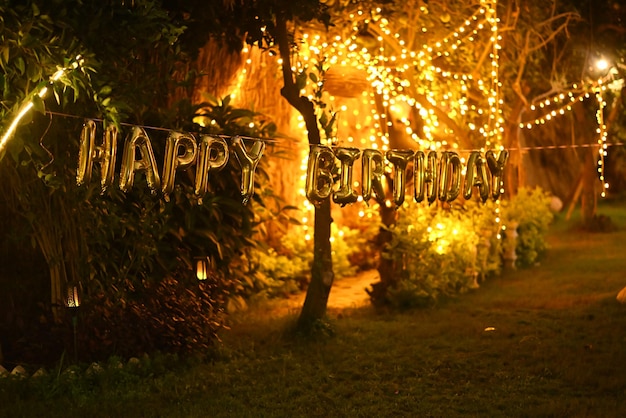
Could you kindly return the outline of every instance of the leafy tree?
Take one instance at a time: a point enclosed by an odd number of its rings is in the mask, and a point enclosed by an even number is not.
[[[123,134],[127,128],[121,122],[210,134],[269,136],[275,127],[255,112],[230,107],[228,98],[192,105],[184,93],[191,80],[177,76],[196,48],[194,38],[182,38],[186,27],[157,2],[147,0],[134,2],[56,1],[49,2],[31,1],[3,4],[0,8],[3,21],[0,63],[3,67],[2,128],[3,134],[22,104],[32,99],[35,111],[55,111],[54,115],[29,112],[9,142],[2,163],[4,196],[10,197],[1,205],[4,212],[17,221],[24,238],[29,236],[46,258],[52,284],[52,303],[58,322],[63,318],[59,306],[66,298],[65,287],[82,287],[84,298],[84,346],[91,346],[93,355],[110,355],[113,350],[125,355],[157,348],[177,351],[201,348],[215,341],[215,333],[222,325],[226,303],[240,291],[244,274],[238,265],[242,251],[254,244],[252,237],[255,227],[253,205],[263,205],[262,193],[257,193],[249,206],[242,204],[240,193],[241,172],[232,164],[219,175],[210,177],[209,191],[200,206],[193,192],[193,175],[180,172],[169,202],[151,196],[144,179],[138,175],[134,188],[125,195],[111,186],[101,197],[95,181],[80,188],[76,187],[76,163],[79,121],[58,113],[102,118],[106,126],[115,125]],[[207,282],[198,284],[193,275],[193,258],[199,254],[211,257],[213,270]],[[158,161],[162,161],[166,133],[149,132]],[[217,121],[206,128],[191,123],[196,115]],[[69,68],[53,85],[48,82],[60,65]],[[257,172],[257,192],[267,178],[261,165]],[[161,326],[168,328],[168,338],[155,338]],[[46,85],[49,90],[46,103],[37,95]],[[9,252],[14,256],[26,247],[22,244]],[[81,65],[71,66],[76,56]],[[186,309],[188,318],[179,321]],[[155,295],[166,300],[152,301]]]
[[[537,91],[545,92],[544,68],[549,57],[546,52],[552,45],[562,43],[567,37],[567,30],[578,18],[574,10],[555,6],[548,8],[538,2],[521,5],[515,2],[466,1],[416,1],[407,2],[387,2],[376,8],[351,8],[349,2],[345,2],[345,12],[351,19],[347,30],[357,51],[368,50],[356,61],[369,67],[369,80],[374,80],[377,86],[374,96],[377,116],[386,123],[379,123],[378,136],[385,141],[376,145],[393,149],[413,148],[442,150],[496,148],[500,145],[519,149],[519,118],[529,102],[530,86],[537,85]],[[384,300],[386,288],[395,284],[399,275],[391,259],[382,258],[379,268],[381,282],[376,284],[371,295],[373,300]],[[388,227],[394,224],[397,214],[394,208],[381,205],[383,223]],[[507,175],[521,167],[521,158],[512,158],[508,165]],[[511,176],[506,189],[513,195],[517,185],[517,176]],[[381,234],[382,242],[391,238],[386,227]],[[332,18],[339,27],[340,18]],[[390,184],[395,180],[389,176]]]
[[[327,7],[319,0],[310,0],[297,2],[280,0],[264,0],[249,3],[225,0],[223,8],[214,8],[209,13],[217,24],[211,28],[218,30],[217,34],[224,37],[234,49],[241,49],[243,41],[264,48],[271,48],[277,51],[283,62],[282,73],[284,85],[281,91],[282,96],[302,115],[306,125],[310,145],[319,145],[321,141],[319,121],[316,112],[316,103],[300,93],[308,77],[308,73],[296,73],[292,68],[292,59],[295,42],[292,25],[298,25],[302,22],[319,21],[326,25],[330,23]],[[299,326],[305,329],[310,327],[325,315],[327,302],[333,280],[333,275],[330,238],[331,234],[331,222],[330,201],[326,200],[315,211],[314,244],[314,255],[311,272],[311,278],[303,308],[299,320]]]
[[[525,178],[520,149],[523,144],[519,124],[529,114],[532,102],[554,94],[566,93],[570,80],[580,81],[582,62],[578,53],[567,54],[563,51],[576,51],[570,36],[581,18],[574,5],[559,1],[520,4],[513,1],[488,2],[479,0],[394,2],[308,1],[293,5],[288,2],[267,0],[248,3],[227,0],[221,10],[217,6],[199,20],[211,17],[216,32],[224,36],[233,47],[240,48],[242,42],[255,43],[278,54],[283,62],[283,96],[304,116],[310,144],[317,144],[330,118],[323,119],[314,106],[323,106],[322,100],[305,98],[300,92],[307,79],[307,71],[296,67],[293,58],[299,47],[302,29],[311,27],[332,37],[349,38],[357,30],[354,43],[360,48],[376,51],[366,64],[376,68],[382,87],[375,94],[376,112],[388,122],[380,125],[380,136],[388,139],[389,148],[432,147],[471,149],[500,145],[516,149],[509,163],[506,189],[512,196]],[[313,267],[311,284],[301,316],[301,323],[309,323],[323,315],[330,286],[324,284],[324,270],[327,274],[326,283],[332,283],[329,263],[323,261],[330,247],[327,243],[330,219],[325,201],[316,211],[315,236],[317,261]],[[394,115],[391,102],[384,96],[400,97],[399,86],[412,101],[407,116]],[[393,224],[396,214],[393,208],[381,207],[385,225]],[[393,282],[393,267],[382,261],[380,273]],[[410,52],[421,58],[399,58],[404,55],[414,57]],[[577,125],[586,126],[586,122],[582,120]],[[325,25],[314,25],[319,20]]]
[[[564,137],[577,144],[592,144],[598,141],[598,96],[609,104],[601,111],[607,130],[617,130],[620,100],[613,100],[615,93],[619,97],[621,87],[600,90],[599,78],[605,86],[614,78],[619,78],[620,44],[623,34],[614,23],[620,19],[620,7],[614,2],[591,3],[583,1],[562,1],[553,3],[544,25],[555,33],[552,37],[548,31],[541,38],[537,38],[537,47],[525,62],[525,72],[519,72],[522,90],[516,90],[520,108],[521,121],[547,117],[542,101],[566,97],[565,103],[556,101],[551,107],[556,115],[544,125],[523,133],[523,138],[530,145],[564,145]],[[534,153],[529,156],[541,165],[546,177],[552,179],[552,190],[573,203],[581,196],[584,222],[590,226],[594,224],[598,194],[606,180],[598,181],[599,149],[592,147],[570,150],[564,150],[552,157],[546,153]],[[572,112],[566,112],[564,116],[558,116],[559,107],[564,110],[570,96],[585,98],[583,93],[590,93],[589,99],[571,104]],[[609,74],[609,69],[599,70],[596,65],[602,57],[610,61],[615,74]],[[618,158],[620,150],[612,148],[609,159]],[[509,37],[521,46],[519,37],[513,34]],[[605,161],[604,166],[605,178],[608,172]],[[618,155],[612,156],[614,150]]]
[[[624,137],[624,116],[623,105],[625,89],[623,80],[626,76],[626,67],[624,63],[626,52],[624,45],[626,38],[626,31],[623,23],[626,18],[626,8],[618,2],[610,0],[605,2],[596,3],[585,1],[573,1],[574,6],[579,10],[583,20],[575,32],[575,38],[578,48],[582,45],[586,46],[586,70],[591,77],[603,78],[608,85],[608,89],[602,94],[602,99],[606,102],[600,110],[603,114],[603,119],[608,134],[606,139],[610,142],[612,137]],[[583,189],[583,221],[590,228],[602,227],[601,223],[597,226],[596,207],[597,193],[594,193],[594,186],[597,188],[597,176],[596,167],[597,151],[593,150],[588,167]],[[605,181],[617,187],[611,187],[610,192],[614,189],[618,191],[624,173],[623,169],[624,153],[622,147],[612,147],[604,163]]]

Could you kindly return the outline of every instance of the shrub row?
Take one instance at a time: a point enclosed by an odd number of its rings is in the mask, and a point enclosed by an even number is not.
[[[502,268],[504,253],[514,251],[516,267],[526,267],[534,265],[546,248],[545,236],[553,215],[550,209],[550,197],[540,189],[521,188],[516,196],[497,205],[490,200],[483,204],[473,201],[466,201],[461,205],[456,204],[446,208],[412,202],[406,204],[398,211],[396,223],[387,229],[391,234],[391,241],[384,246],[381,256],[392,262],[395,277],[393,285],[386,288],[383,302],[398,307],[407,307],[432,303],[440,297],[458,294],[477,287],[482,280],[499,274]],[[305,232],[295,231],[284,236],[278,248],[256,248],[250,254],[249,287],[242,298],[283,296],[304,289],[308,279],[312,255],[312,239],[303,239]],[[360,223],[352,227],[332,225],[333,264],[337,280],[353,274],[359,269],[374,268],[381,253],[375,249],[376,234],[382,226],[375,210],[370,209]]]
[[[412,203],[401,212],[395,225],[391,227],[392,241],[387,245],[383,256],[391,260],[398,278],[387,291],[386,302],[396,307],[407,307],[432,303],[440,297],[458,294],[479,286],[481,280],[499,274],[503,263],[503,253],[515,245],[516,266],[525,267],[535,264],[546,248],[545,237],[553,215],[550,209],[550,197],[540,189],[521,188],[516,196],[498,206],[492,201],[482,204],[469,201],[462,205],[445,209]],[[512,231],[518,232],[516,238]]]

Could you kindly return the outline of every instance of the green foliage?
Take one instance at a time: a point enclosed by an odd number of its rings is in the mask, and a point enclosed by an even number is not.
[[[283,296],[306,288],[310,275],[311,264],[313,260],[313,243],[311,237],[299,226],[293,226],[291,231],[282,237],[279,248],[272,248],[264,249],[260,247],[254,248],[249,254],[251,282],[248,296],[263,297]],[[332,252],[334,273],[337,280],[354,275],[362,267],[371,268],[371,260],[363,258],[364,254],[372,255],[371,242],[373,236],[357,228],[340,227],[333,223],[331,227]]]
[[[511,227],[517,224],[517,234],[515,252],[517,256],[516,265],[522,267],[526,267],[534,265],[547,248],[545,237],[549,226],[553,219],[553,214],[550,209],[550,196],[540,188],[531,189],[527,188],[520,188],[516,196],[502,203],[502,216],[504,225]]]
[[[253,253],[256,259],[257,266],[255,273],[255,289],[259,292],[254,296],[270,296],[285,295],[302,290],[302,286],[306,283],[310,268],[310,259],[306,259],[298,256],[279,254],[272,247],[266,251],[258,250]]]
[[[403,308],[431,303],[441,296],[456,295],[478,286],[478,280],[497,273],[499,269],[499,247],[493,220],[494,209],[492,204],[479,205],[473,202],[466,202],[466,207],[453,207],[447,210],[434,206],[426,206],[412,203],[401,211],[397,223],[391,227],[392,239],[385,249],[383,256],[392,259],[399,277],[397,282],[389,289],[387,299],[392,305]]]
[[[346,243],[352,250],[348,257],[351,264],[359,270],[366,270],[375,269],[378,265],[380,254],[378,243],[380,230],[382,225],[379,210],[376,204],[362,208],[364,209],[353,217],[344,216],[343,221],[345,224]]]
[[[313,84],[312,87],[314,97],[312,101],[316,108],[318,123],[325,135],[325,138],[329,140],[335,137],[336,128],[335,125],[337,118],[337,112],[330,108],[327,102],[328,99],[324,93],[324,85],[327,71],[330,68],[328,63],[326,63],[326,58],[323,57],[314,64],[314,72],[309,73],[309,78]],[[302,87],[297,87],[300,89],[304,89],[304,84]],[[306,85],[306,72],[305,74],[305,83]]]
[[[0,79],[2,94],[0,98],[0,133],[5,133],[13,119],[27,102],[31,102],[34,110],[24,115],[22,125],[32,120],[33,112],[44,112],[46,108],[44,100],[38,94],[46,87],[53,92],[56,99],[70,104],[86,94],[85,86],[89,84],[89,78],[93,71],[90,65],[81,66],[74,68],[75,57],[84,52],[70,35],[59,29],[52,16],[46,13],[33,2],[28,1],[12,6],[5,4],[0,5],[1,24],[0,29],[0,65],[2,69]],[[17,133],[11,138],[12,143],[8,150],[14,161],[27,164],[35,161],[37,169],[43,164],[39,161],[46,158],[35,138],[26,131],[24,135]],[[68,69],[54,84],[50,84],[50,78],[61,68]],[[5,156],[4,152],[0,156],[1,161]]]
[[[181,114],[188,117],[193,111],[193,130],[197,130],[199,124],[201,133],[213,134],[233,135],[273,137],[276,132],[276,125],[270,120],[263,115],[248,109],[234,108],[230,103],[231,97],[227,96],[222,99],[216,98],[204,92],[203,96],[204,102],[191,106],[188,100],[183,100],[177,104],[178,109]],[[183,123],[189,124],[190,120],[180,120],[180,118],[171,122],[176,125]]]
[[[546,248],[546,237],[553,215],[549,207],[550,197],[540,189],[520,188],[518,195],[509,201],[503,201],[500,208],[502,223],[507,229],[516,228],[518,235],[515,241],[503,231],[499,240],[496,221],[496,204],[490,200],[483,204],[467,200],[463,206],[453,206],[448,209],[411,203],[400,211],[397,223],[391,227],[392,239],[382,256],[392,260],[398,278],[387,291],[386,298],[391,305],[404,308],[430,304],[442,296],[452,296],[477,287],[480,281],[500,273],[502,265],[502,255],[513,250],[509,246],[514,244],[518,267],[527,267],[535,264]]]
[[[20,126],[8,147],[13,158],[6,170],[13,181],[3,183],[4,195],[11,196],[1,212],[28,225],[24,242],[32,241],[47,260],[53,286],[76,285],[82,289],[85,332],[83,336],[84,352],[102,356],[109,350],[126,356],[160,347],[167,351],[185,351],[204,348],[216,335],[229,297],[238,294],[246,278],[238,263],[244,250],[256,244],[252,237],[258,225],[254,216],[255,207],[264,207],[263,196],[272,196],[271,190],[263,187],[267,179],[262,160],[255,175],[257,193],[247,206],[242,204],[240,192],[241,172],[234,157],[226,169],[210,177],[209,191],[200,205],[193,191],[193,174],[178,172],[175,188],[166,202],[151,194],[142,175],[136,176],[134,188],[125,195],[112,186],[101,196],[95,180],[79,189],[74,182],[79,122],[73,119],[45,117],[31,111],[23,121],[32,123]],[[192,105],[187,97],[173,101],[182,84],[180,70],[186,65],[190,48],[180,42],[185,27],[156,2],[145,0],[129,3],[80,1],[56,2],[27,1],[12,7],[0,5],[2,19],[0,51],[3,91],[0,113],[4,129],[21,104],[45,87],[58,67],[70,67],[74,56],[81,55],[83,64],[63,75],[50,89],[59,105],[46,103],[51,110],[105,119],[105,124],[117,124],[124,138],[125,129],[119,121],[212,134],[268,136],[276,130],[273,124],[256,112],[231,106],[228,97],[221,100],[211,98],[205,103]],[[192,259],[197,256],[210,256],[214,276],[221,278],[218,285],[197,291]],[[162,161],[167,132],[148,130],[157,161]],[[197,116],[214,122],[204,127],[193,122]],[[44,100],[34,100],[35,110],[45,111]],[[191,285],[189,292],[183,291],[183,284]]]
[[[224,288],[228,286],[226,279],[213,273],[208,279],[199,283],[191,277],[176,278],[169,277],[151,282],[133,283],[130,279],[117,285],[114,292],[103,291],[89,298],[83,309],[80,331],[81,343],[79,352],[82,357],[90,360],[107,358],[113,353],[126,358],[143,353],[152,353],[158,351],[169,353],[189,353],[207,349],[213,346],[218,338],[217,333],[224,326],[226,298]]]
[[[333,262],[333,269],[335,273],[335,277],[339,279],[351,276],[356,273],[358,266],[352,264],[352,258],[365,244],[365,238],[361,236],[358,230],[347,228],[333,223],[331,226],[331,239]]]

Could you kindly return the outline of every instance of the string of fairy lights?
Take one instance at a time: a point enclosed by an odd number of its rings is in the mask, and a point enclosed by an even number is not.
[[[389,135],[387,127],[391,125],[387,114],[376,108],[376,96],[382,100],[382,108],[393,112],[402,105],[417,109],[424,122],[421,133],[414,132],[409,117],[402,117],[396,120],[403,124],[406,134],[416,141],[421,149],[459,149],[459,144],[448,140],[455,132],[442,121],[434,109],[438,107],[444,109],[450,117],[467,116],[470,112],[483,118],[483,122],[468,121],[466,127],[480,134],[484,141],[480,151],[491,148],[502,150],[502,136],[504,132],[503,103],[501,92],[502,85],[499,79],[499,55],[501,38],[495,2],[484,0],[472,15],[448,35],[431,45],[425,43],[419,51],[413,51],[406,48],[407,43],[400,34],[392,32],[389,20],[379,16],[380,10],[373,11],[370,18],[364,20],[376,38],[379,46],[374,50],[358,46],[357,35],[359,28],[355,25],[353,35],[344,40],[337,38],[328,43],[318,35],[303,35],[306,44],[301,51],[304,58],[295,65],[295,70],[303,70],[312,55],[330,56],[328,62],[334,65],[349,66],[366,71],[371,90],[362,92],[362,101],[371,106],[371,114],[364,115],[354,127],[362,133],[361,128],[369,129],[361,138],[359,145],[387,151],[389,147]],[[534,119],[520,123],[519,128],[528,129],[541,125],[571,110],[574,103],[595,96],[598,102],[597,114],[598,152],[598,173],[603,188],[600,196],[605,197],[609,185],[605,178],[605,164],[604,159],[607,155],[607,134],[603,111],[606,104],[601,93],[607,88],[601,79],[589,85],[573,84],[567,93],[560,93],[551,98],[542,100],[529,106],[531,111],[545,110],[545,114]],[[465,42],[474,42],[482,31],[486,29],[490,31],[489,41],[491,48],[489,55],[491,67],[487,78],[482,78],[470,73],[454,73],[434,64],[437,58],[450,56]],[[447,92],[442,94],[435,89],[421,88],[443,78],[457,82],[461,96],[453,100],[451,93]],[[476,87],[487,99],[485,108],[469,102],[466,94],[471,86]],[[495,210],[495,222],[500,225],[500,203],[498,199]],[[301,169],[305,171],[308,154],[303,153]],[[314,207],[304,199],[304,205],[309,211]],[[352,136],[347,137],[348,144],[356,142]],[[337,99],[331,95],[328,99],[332,104]],[[417,99],[419,95],[425,96],[425,102]],[[340,107],[341,112],[347,110],[345,105]],[[425,33],[429,30],[422,26],[421,31]],[[551,149],[555,147],[531,147]],[[304,189],[299,192],[304,198]],[[358,15],[366,14],[359,10]],[[355,116],[360,112],[354,109]]]
[[[442,39],[423,44],[419,50],[412,50],[401,34],[392,30],[391,25],[378,8],[370,12],[358,11],[357,14],[368,27],[368,31],[376,37],[377,45],[373,48],[360,45],[358,37],[361,28],[355,24],[351,35],[344,39],[338,37],[328,40],[317,34],[303,34],[297,58],[292,67],[293,72],[309,71],[321,60],[336,68],[347,68],[363,72],[370,87],[358,92],[362,106],[352,108],[352,116],[356,118],[352,127],[359,133],[359,140],[346,134],[347,145],[379,149],[384,152],[390,149],[390,129],[399,122],[405,134],[416,142],[421,150],[460,150],[460,145],[455,139],[455,128],[447,121],[458,117],[470,119],[465,125],[478,136],[483,153],[487,148],[501,150],[504,121],[502,113],[501,83],[499,79],[499,55],[501,36],[499,32],[495,1],[482,0],[471,15]],[[466,42],[474,42],[479,39],[487,40],[488,52],[487,70],[463,73],[444,70],[437,62],[437,58],[450,57]],[[302,222],[306,231],[306,224],[314,207],[306,198],[304,187],[308,155],[303,149],[301,160],[301,184],[299,191],[304,212]],[[467,92],[472,88],[477,89],[486,98],[484,107],[469,101]],[[407,109],[416,109],[424,125],[417,132],[410,117],[401,113]],[[349,108],[331,93],[324,98],[338,112],[347,112]],[[304,87],[300,93],[314,99],[313,89],[319,87],[324,74],[318,74],[318,85]],[[454,83],[458,86],[442,93],[432,86],[443,83]],[[500,200],[495,205],[495,221],[498,231],[503,229],[500,222]],[[325,138],[325,145],[337,145],[337,137]],[[305,133],[304,119],[298,116],[298,127]],[[419,31],[427,34],[428,28],[424,25]],[[349,126],[347,117],[339,125]],[[367,211],[361,210],[358,215],[363,217]]]
[[[519,123],[519,128],[524,129],[532,129],[537,126],[541,126],[559,116],[571,111],[574,103],[583,101],[594,97],[597,102],[597,107],[596,116],[597,126],[596,130],[597,136],[597,145],[598,153],[597,166],[598,176],[602,186],[601,197],[606,197],[607,190],[610,186],[605,177],[605,158],[607,154],[608,147],[607,140],[608,135],[604,119],[604,108],[607,106],[602,93],[607,89],[606,81],[609,77],[604,77],[587,85],[581,84],[573,84],[567,93],[559,93],[530,105],[530,111],[537,111],[542,110],[544,113],[534,119]]]
[[[491,70],[490,72],[491,86],[489,98],[489,106],[488,127],[486,134],[485,149],[489,149],[491,145],[503,150],[502,140],[504,120],[502,114],[502,99],[500,93],[501,87],[501,83],[499,79],[499,54],[501,37],[498,30],[498,26],[499,20],[497,16],[496,9],[497,1],[493,5],[489,10],[488,16],[491,32],[490,42],[492,46],[491,56]],[[506,226],[501,222],[501,202],[499,198],[496,201],[494,212],[494,217],[497,233],[497,239],[501,239],[501,232],[506,230]],[[496,187],[500,187],[500,193],[504,192],[502,183]]]
[[[299,72],[310,70],[323,59],[329,67],[349,68],[364,72],[370,88],[362,90],[359,94],[363,107],[350,109],[356,120],[352,126],[360,134],[357,140],[351,135],[345,135],[347,145],[379,149],[384,152],[390,149],[390,129],[394,123],[400,123],[404,131],[422,150],[460,149],[459,143],[454,141],[455,127],[445,121],[445,114],[451,119],[464,116],[467,122],[462,125],[482,138],[481,152],[487,149],[503,150],[502,139],[504,131],[502,84],[499,78],[499,56],[501,37],[495,1],[481,0],[479,7],[464,21],[443,38],[423,44],[418,50],[411,49],[401,34],[392,30],[391,25],[378,8],[369,12],[361,10],[349,17],[355,22],[360,19],[375,37],[377,44],[373,49],[360,45],[358,37],[362,27],[355,23],[352,34],[344,39],[338,36],[328,40],[317,34],[304,33],[292,71]],[[592,87],[573,84],[568,93],[562,93],[529,106],[532,111],[547,110],[545,114],[532,120],[520,123],[520,128],[527,129],[540,125],[571,110],[574,103],[595,95],[598,101],[598,172],[603,185],[602,197],[609,186],[604,177],[604,158],[607,154],[606,133],[603,117],[605,102],[602,97],[601,80]],[[466,42],[474,42],[487,32],[489,49],[486,76],[484,72],[453,72],[436,63],[440,57],[450,58]],[[303,150],[301,158],[301,185],[299,192],[305,212],[302,222],[305,226],[314,207],[306,198],[304,187],[309,152]],[[415,131],[410,117],[398,114],[408,107],[417,110],[423,122],[419,132]],[[336,112],[347,113],[349,108],[331,93],[324,98]],[[323,86],[323,74],[318,74],[318,82],[303,88],[301,94],[314,98],[314,90]],[[483,106],[468,99],[470,88],[477,89],[486,99]],[[442,80],[446,83],[456,83],[457,88],[443,92],[431,87]],[[499,231],[505,229],[500,220],[500,200],[495,204],[495,220]],[[323,144],[334,146],[340,140],[336,136],[323,139]],[[303,118],[298,115],[298,127],[306,133]],[[428,28],[424,25],[419,31],[427,34]],[[345,119],[339,123],[347,126],[349,122]],[[365,211],[360,210],[358,216],[364,216]],[[396,116],[393,123],[389,115]],[[422,5],[421,12],[428,10]],[[438,107],[444,114],[436,112]]]
[[[36,91],[32,98],[23,103],[18,111],[18,112],[0,139],[0,153],[4,151],[9,140],[17,128],[20,122],[35,105],[34,100],[34,96],[39,97],[42,101],[46,96],[50,87],[57,81],[67,72],[79,68],[83,63],[83,58],[79,55],[73,60],[69,66],[57,69],[57,70],[49,79],[47,84]]]
[[[599,176],[602,186],[601,197],[606,197],[606,192],[609,187],[609,183],[605,179],[605,158],[607,155],[607,132],[604,120],[604,110],[606,103],[602,95],[602,89],[595,93],[598,104],[596,115],[598,126],[597,130],[598,138],[598,151],[599,155],[598,160],[598,170]]]

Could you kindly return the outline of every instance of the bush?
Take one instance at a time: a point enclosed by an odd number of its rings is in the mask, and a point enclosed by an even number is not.
[[[310,271],[313,258],[313,237],[303,238],[306,234],[302,231],[298,231],[302,226],[292,226],[293,230],[282,237],[279,248],[257,248],[251,251],[248,256],[251,266],[249,273],[253,279],[248,284],[247,297],[271,297],[284,296],[305,289],[310,277]],[[332,254],[335,279],[353,276],[362,266],[370,269],[373,252],[370,243],[373,238],[370,230],[340,226],[333,223],[331,227]]]
[[[502,262],[502,254],[512,242],[505,233],[515,227],[518,234],[515,245],[518,266],[524,267],[534,265],[546,248],[546,235],[553,215],[550,209],[550,197],[540,189],[520,188],[517,195],[509,201],[503,201],[500,209],[503,226],[502,239],[498,238],[498,225],[495,221],[497,208],[491,200],[484,204],[468,201],[461,206],[453,206],[447,209],[410,202],[400,211],[396,224],[390,228],[392,239],[385,248],[383,256],[392,261],[397,280],[390,284],[383,299],[394,306],[405,308],[433,303],[438,297],[458,294],[478,286],[480,280],[500,273]]]
[[[251,263],[249,274],[251,279],[243,296],[245,299],[281,297],[286,297],[301,290],[306,282],[309,267],[309,263],[301,257],[292,256],[284,254],[278,254],[276,250],[272,248],[265,249],[256,249],[251,251],[249,256]]]
[[[88,252],[84,268],[88,273],[80,285],[84,291],[85,305],[90,306],[94,313],[90,319],[101,333],[94,331],[88,344],[99,350],[107,348],[120,355],[135,355],[155,348],[166,352],[189,351],[195,348],[204,349],[215,335],[227,307],[246,286],[249,277],[239,264],[241,255],[256,244],[252,238],[255,231],[254,208],[264,203],[260,192],[270,193],[262,160],[257,168],[255,179],[257,193],[246,206],[242,201],[240,190],[241,172],[235,165],[229,164],[226,169],[210,178],[210,188],[200,204],[193,191],[193,178],[181,175],[167,201],[151,195],[141,176],[136,181],[136,187],[126,193],[113,189],[102,196],[92,196],[94,185],[80,189],[77,193],[84,193],[82,230],[89,239],[86,245]],[[198,112],[213,117],[225,125],[213,125],[212,129],[223,130],[229,134],[240,126],[244,135],[266,136],[272,129],[254,112],[230,107],[226,98],[222,101],[204,103]],[[193,269],[194,259],[198,256],[209,256],[217,281],[197,283]],[[154,133],[151,139],[156,144],[166,139]],[[259,130],[251,133],[248,126],[252,119]],[[155,146],[155,150],[163,150],[164,146]],[[130,352],[134,344],[137,353]]]
[[[158,282],[144,282],[138,285],[127,281],[122,288],[117,288],[115,292],[103,292],[92,297],[88,304],[82,306],[79,321],[79,330],[80,343],[78,352],[83,359],[106,359],[112,355],[116,355],[127,358],[144,353],[152,353],[158,351],[166,353],[190,353],[208,349],[214,345],[218,339],[218,331],[222,329],[225,318],[224,308],[226,299],[225,279],[214,272],[207,280],[199,282],[188,279],[178,279],[171,277]]]
[[[184,351],[194,346],[202,347],[213,332],[213,324],[194,341],[202,323],[220,324],[223,306],[222,294],[233,290],[246,279],[235,266],[244,250],[254,244],[255,205],[261,205],[267,177],[262,159],[255,176],[257,193],[246,207],[240,195],[241,173],[235,161],[217,175],[210,175],[208,190],[201,206],[193,192],[193,174],[180,172],[169,201],[157,199],[148,192],[144,176],[137,176],[134,187],[126,195],[112,186],[100,197],[96,179],[78,189],[75,170],[81,119],[55,117],[55,124],[45,115],[29,112],[30,121],[16,131],[3,163],[11,164],[17,181],[4,181],[10,189],[1,215],[24,220],[30,236],[21,241],[35,244],[48,264],[53,289],[76,286],[82,289],[85,320],[93,334],[81,333],[96,350],[110,349],[129,354],[134,340],[140,352],[159,345],[173,351]],[[197,133],[270,137],[276,127],[254,111],[233,108],[228,97],[221,100],[208,98],[206,103],[191,104],[189,86],[193,86],[197,73],[182,71],[190,60],[185,51],[196,53],[198,49],[178,36],[186,29],[161,7],[129,8],[117,1],[102,7],[88,2],[79,8],[43,2],[22,2],[26,5],[10,9],[1,5],[3,20],[2,31],[11,46],[11,65],[7,67],[1,119],[18,111],[27,98],[49,81],[59,65],[70,66],[67,57],[83,56],[86,64],[66,73],[51,87],[59,105],[46,101],[52,111],[103,119],[107,125],[126,122]],[[193,279],[192,261],[195,256],[209,256],[220,278],[228,278],[218,290],[203,290],[207,284],[190,283],[186,290],[184,276]],[[162,161],[167,132],[148,129],[157,161]],[[41,42],[20,42],[28,32],[40,37]],[[39,334],[27,335],[31,347],[37,346]],[[121,147],[117,151],[116,173],[120,173]],[[44,111],[43,100],[37,100],[33,110]],[[83,19],[84,13],[95,16],[88,23]],[[56,309],[63,301],[54,299],[52,309]],[[133,39],[133,42],[116,42],[120,39]],[[194,122],[210,122],[202,127]]]
[[[480,205],[468,201],[464,207],[456,207],[446,210],[433,206],[410,203],[401,211],[396,224],[391,227],[392,239],[385,249],[383,256],[392,260],[399,278],[388,290],[387,301],[397,307],[409,307],[431,303],[443,295],[454,295],[478,286],[479,279],[498,273],[500,268],[499,255],[500,246],[496,236],[493,204]]]
[[[550,224],[553,219],[553,214],[550,208],[550,196],[540,188],[531,189],[527,188],[520,188],[517,195],[511,199],[502,203],[502,216],[504,225],[513,226],[517,225],[517,234],[515,250],[517,267],[526,267],[534,265],[545,251],[547,247],[545,238]],[[506,229],[504,235],[506,239]]]

